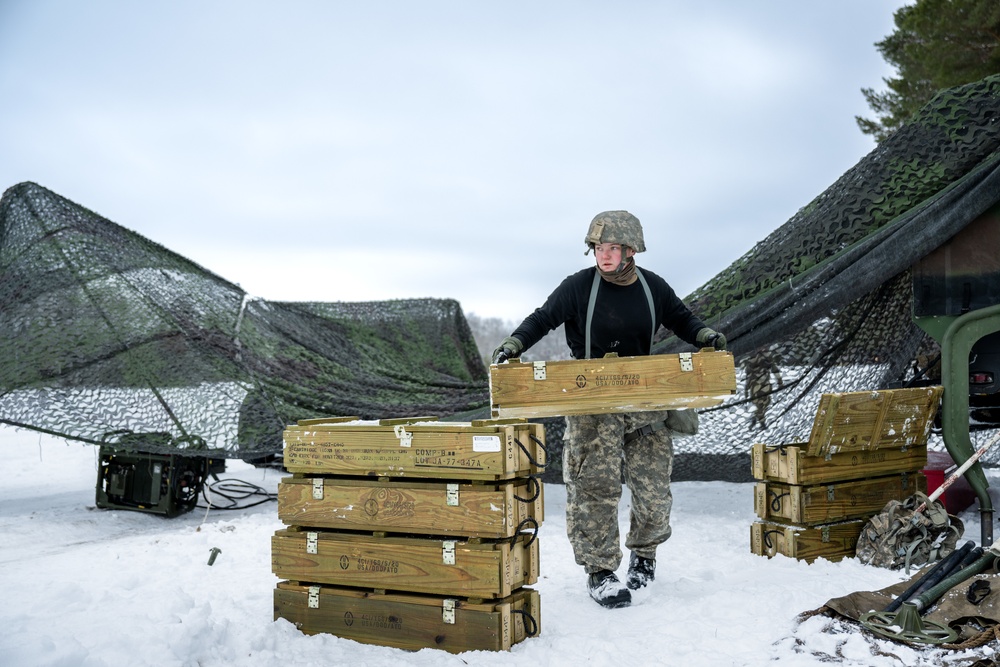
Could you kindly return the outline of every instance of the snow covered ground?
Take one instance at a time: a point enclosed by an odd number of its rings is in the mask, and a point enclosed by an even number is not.
[[[605,611],[587,597],[582,569],[575,565],[565,533],[563,486],[546,486],[546,517],[540,531],[541,575],[536,586],[542,602],[541,632],[505,653],[476,652],[454,655],[431,649],[414,652],[357,643],[329,635],[305,636],[284,620],[272,621],[272,593],[278,580],[270,571],[270,536],[281,527],[274,502],[240,511],[197,510],[173,519],[136,512],[95,509],[97,448],[3,428],[0,443],[6,470],[0,490],[0,576],[3,604],[0,610],[0,664],[10,667],[186,666],[397,665],[642,665],[725,666],[842,664],[872,667],[907,665],[968,664],[975,657],[994,656],[991,647],[964,654],[924,651],[867,637],[821,616],[797,623],[797,615],[853,591],[878,589],[902,579],[902,574],[847,561],[807,564],[781,556],[768,560],[749,553],[749,527],[754,518],[751,484],[688,482],[674,484],[674,537],[660,549],[656,582],[636,594],[631,608]],[[275,491],[282,474],[229,460],[226,475]],[[979,541],[979,518],[968,511],[961,516],[968,528],[965,538]],[[1000,484],[1000,471],[991,469],[991,493]],[[206,564],[213,546],[222,550],[213,566]],[[627,496],[619,514],[624,533],[628,509]]]

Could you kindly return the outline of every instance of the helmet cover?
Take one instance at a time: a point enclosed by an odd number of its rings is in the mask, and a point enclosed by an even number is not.
[[[589,250],[599,243],[611,243],[630,247],[637,253],[645,251],[641,222],[628,211],[618,210],[601,212],[591,221],[585,241]]]

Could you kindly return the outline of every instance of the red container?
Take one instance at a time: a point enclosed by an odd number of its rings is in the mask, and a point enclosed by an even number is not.
[[[948,452],[944,451],[928,451],[928,462],[926,468],[921,472],[925,475],[927,482],[927,492],[928,496],[938,489],[944,482],[958,467]],[[956,515],[971,505],[976,499],[975,494],[964,476],[952,483],[937,500],[942,503],[949,514]]]

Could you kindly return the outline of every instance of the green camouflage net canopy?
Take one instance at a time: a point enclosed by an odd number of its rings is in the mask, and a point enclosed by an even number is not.
[[[252,298],[237,286],[156,244],[34,183],[22,183],[4,192],[0,208],[0,423],[29,428],[81,441],[113,444],[140,451],[255,459],[281,452],[283,428],[299,419],[349,415],[367,419],[416,416],[445,417],[488,406],[487,373],[459,304],[452,300],[422,299],[361,303],[284,303]]]
[[[749,477],[745,456],[752,442],[779,444],[807,441],[821,394],[887,388],[894,382],[907,382],[925,368],[932,378],[938,346],[913,320],[911,267],[984,213],[1000,215],[1000,75],[940,93],[904,126],[780,227],[685,300],[710,326],[726,334],[737,361],[738,394],[719,407],[701,411],[702,433],[677,441],[678,458],[699,454],[685,477],[726,478],[725,461],[736,462],[731,477]],[[687,348],[679,340],[661,336],[653,352],[674,352]],[[997,462],[1000,451],[995,449],[983,463]]]

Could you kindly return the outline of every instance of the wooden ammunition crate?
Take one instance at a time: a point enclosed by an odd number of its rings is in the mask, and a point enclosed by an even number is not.
[[[880,512],[889,500],[904,500],[917,491],[926,492],[926,480],[921,473],[905,474],[811,486],[792,485],[775,482],[758,482],[755,487],[754,506],[757,516],[763,519],[802,525],[812,525],[835,522],[857,518],[866,518]]]
[[[834,562],[846,557],[855,557],[857,542],[865,522],[861,519],[843,522],[806,527],[770,522],[756,522],[751,525],[751,553],[769,557],[779,554],[809,562],[821,557]]]
[[[409,594],[386,594],[303,584],[296,582],[279,582],[274,592],[274,619],[285,618],[306,634],[327,633],[360,642],[411,650],[437,648],[453,653],[476,650],[503,651],[531,636],[538,636],[541,628],[539,593],[529,588],[523,588],[500,600],[480,601]]]
[[[276,531],[272,538],[272,572],[280,578],[313,583],[486,599],[506,597],[518,588],[537,582],[539,568],[538,540],[532,535],[523,534],[511,540],[495,541],[457,541],[306,530],[288,528]]]
[[[826,456],[839,453],[886,448],[901,448],[925,445],[944,389],[940,386],[915,388],[828,394],[822,395],[805,453],[811,456]]]
[[[602,359],[526,362],[516,361],[489,367],[492,417],[540,417],[709,407],[717,405],[736,391],[736,381],[733,357],[730,353],[706,349],[699,352],[630,357],[607,357]]]
[[[542,483],[534,477],[496,483],[447,482],[434,480],[409,480],[307,477],[298,475],[283,479],[278,488],[278,517],[284,524],[319,528],[492,538],[508,538],[523,530],[540,527],[544,516]]]
[[[362,421],[352,417],[324,420],[304,420],[284,430],[284,466],[289,472],[363,476],[410,477],[491,481],[518,478],[540,473],[545,466],[544,427],[540,424],[530,424],[523,420],[488,420],[468,422],[439,422],[429,418]]]
[[[926,445],[904,448],[881,448],[872,450],[844,451],[827,457],[807,455],[805,444],[773,447],[758,443],[753,445],[751,453],[752,474],[755,479],[799,485],[819,484],[884,476],[909,472],[914,473],[926,467],[928,455]]]

